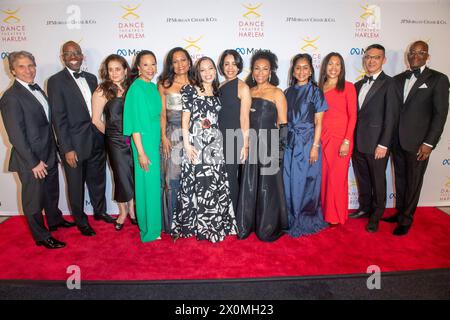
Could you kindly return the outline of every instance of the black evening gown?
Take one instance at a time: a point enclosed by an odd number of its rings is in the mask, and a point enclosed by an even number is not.
[[[105,125],[105,141],[106,149],[114,178],[114,200],[118,202],[129,202],[134,196],[133,163],[131,149],[128,137],[123,135],[123,116],[124,100],[121,96],[116,98],[109,100],[104,107]]]
[[[277,110],[274,102],[261,98],[252,98],[252,105],[250,115],[250,128],[254,130],[250,134],[250,143],[249,158],[243,166],[239,199],[236,217],[240,239],[245,239],[253,230],[260,240],[269,242],[276,240],[284,234],[288,227],[288,220],[282,175],[280,153],[273,148],[279,148],[279,130],[277,126]]]
[[[218,123],[223,139],[223,152],[226,162],[226,169],[230,188],[231,198],[234,210],[236,212],[238,203],[240,183],[240,171],[241,167],[240,162],[240,154],[243,143],[242,134],[240,128],[240,113],[241,101],[238,95],[238,83],[239,79],[236,78],[224,84],[220,89],[220,99],[222,103],[222,107],[219,112]],[[227,139],[227,130],[231,130],[229,133],[233,132],[232,139]]]

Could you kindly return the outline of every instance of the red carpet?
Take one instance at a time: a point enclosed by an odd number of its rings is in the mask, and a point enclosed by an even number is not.
[[[66,272],[67,266],[76,265],[80,267],[82,280],[149,280],[194,279],[251,278],[347,274],[365,273],[369,265],[378,265],[383,272],[439,268],[450,268],[450,217],[436,208],[419,208],[416,214],[416,220],[409,234],[405,237],[393,237],[392,232],[394,225],[382,222],[378,233],[370,234],[364,230],[366,219],[349,220],[346,225],[326,230],[316,235],[296,239],[286,236],[273,243],[265,243],[258,241],[254,235],[245,240],[238,240],[234,237],[227,238],[224,242],[217,244],[191,239],[180,239],[174,244],[169,236],[164,235],[162,240],[144,244],[140,242],[138,231],[128,220],[122,232],[115,231],[112,225],[91,220],[91,224],[98,234],[93,237],[83,237],[76,228],[58,230],[54,235],[57,239],[67,242],[67,248],[56,250],[50,250],[35,246],[23,217],[13,217],[0,225],[0,279],[64,280],[69,276]]]

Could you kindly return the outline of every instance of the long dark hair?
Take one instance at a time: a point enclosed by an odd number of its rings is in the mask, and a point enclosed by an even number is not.
[[[341,67],[341,71],[338,77],[338,80],[336,86],[336,90],[340,92],[344,90],[345,88],[345,66],[343,57],[338,53],[336,52],[330,52],[324,59],[321,66],[320,73],[319,83],[319,87],[323,90],[325,83],[327,80],[327,66],[329,62],[332,57],[337,57],[340,61]]]
[[[104,61],[101,65],[100,70],[100,77],[102,81],[99,86],[99,87],[108,101],[116,97],[118,93],[119,88],[110,78],[108,71],[108,66],[110,62],[115,61],[119,62],[124,69],[126,70],[125,77],[121,84],[122,88],[126,91],[129,85],[130,74],[131,70],[125,58],[116,54],[110,54]]]
[[[302,59],[306,60],[309,66],[311,71],[311,74],[307,81],[311,81],[314,85],[317,85],[315,81],[315,71],[313,65],[312,57],[309,54],[305,53],[300,53],[295,56],[292,60],[292,62],[289,73],[289,85],[291,86],[295,85],[298,81],[294,76],[295,66],[298,61]]]
[[[158,78],[158,83],[162,85],[165,88],[169,88],[173,85],[175,74],[173,64],[173,57],[176,52],[183,52],[189,62],[190,66],[188,72],[188,79],[191,84],[193,83],[193,64],[192,60],[188,51],[180,47],[175,47],[170,50],[167,55],[164,64],[163,70],[161,74]]]
[[[221,74],[224,75],[224,68],[225,58],[229,55],[233,56],[236,66],[238,69],[237,75],[238,73],[238,75],[242,72],[243,68],[243,59],[242,57],[236,50],[232,49],[226,49],[222,54],[219,60],[219,64],[218,66]]]
[[[194,83],[199,87],[201,92],[204,92],[205,90],[202,79],[201,80],[200,68],[200,64],[204,61],[209,60],[212,64],[215,70],[216,70],[216,74],[215,78],[212,83],[213,93],[216,97],[219,93],[219,88],[218,71],[216,66],[214,62],[210,57],[204,56],[197,60],[194,67]]]
[[[245,81],[250,88],[254,87],[256,86],[256,82],[253,78],[252,74],[254,69],[254,65],[256,61],[261,59],[269,61],[271,73],[269,77],[269,83],[277,87],[279,83],[279,79],[276,73],[278,66],[278,59],[276,55],[269,50],[257,50],[253,55],[251,59],[251,72],[247,77]]]
[[[156,57],[154,53],[152,51],[148,50],[141,50],[136,56],[131,71],[130,84],[134,82],[139,76],[139,71],[138,67],[140,64],[142,57],[146,55],[152,55],[156,63]]]

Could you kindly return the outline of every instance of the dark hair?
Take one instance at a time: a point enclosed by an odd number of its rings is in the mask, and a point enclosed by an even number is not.
[[[243,60],[241,56],[236,50],[232,49],[226,49],[222,54],[219,60],[219,64],[218,66],[221,74],[224,75],[224,66],[225,58],[229,55],[233,56],[236,65],[238,69],[237,75],[241,73],[243,69]]]
[[[180,47],[175,47],[170,50],[167,55],[164,64],[163,70],[161,74],[158,78],[158,82],[165,88],[170,88],[173,84],[175,76],[173,65],[173,57],[176,52],[183,52],[188,60],[190,65],[188,72],[188,79],[191,84],[193,81],[193,63],[190,55],[187,50]]]
[[[319,88],[323,90],[325,83],[327,80],[327,66],[329,62],[332,57],[336,57],[340,60],[341,68],[340,74],[338,76],[338,80],[336,86],[336,90],[339,91],[343,91],[345,88],[345,66],[343,57],[338,53],[336,52],[331,52],[326,56],[322,62],[319,79]]]
[[[124,80],[122,81],[121,85],[125,92],[127,90],[129,83],[130,72],[130,68],[125,58],[116,54],[110,54],[104,61],[101,65],[100,70],[100,77],[102,81],[99,86],[99,87],[108,101],[116,97],[118,92],[119,87],[110,79],[108,71],[108,66],[110,62],[115,61],[119,62],[126,71]]]
[[[200,64],[204,61],[209,60],[212,64],[215,70],[216,70],[216,74],[215,79],[214,78],[212,85],[213,89],[213,93],[216,97],[219,93],[219,89],[218,91],[219,85],[218,75],[217,72],[217,68],[214,62],[211,58],[205,56],[197,60],[194,67],[194,80],[195,84],[199,87],[201,92],[205,91],[201,77],[200,72]]]
[[[382,50],[384,55],[385,55],[385,50],[384,46],[383,46],[379,44],[373,44],[369,46],[364,50],[367,51],[371,49],[375,49]]]
[[[141,50],[136,56],[133,65],[132,70],[131,68],[130,84],[134,82],[139,76],[139,72],[138,67],[143,56],[148,55],[152,55],[156,62],[156,57],[154,53],[152,51],[148,50]]]
[[[422,40],[420,40],[413,42],[410,46],[409,48],[411,48],[416,45],[420,44],[420,45],[424,46],[424,47],[427,52],[429,51],[429,47],[427,43],[426,42]]]
[[[29,58],[32,62],[35,67],[36,65],[35,59],[34,57],[30,52],[24,51],[13,51],[15,52],[11,52],[8,56],[8,62],[10,71],[12,71],[14,70],[14,66],[13,65],[17,59],[24,58]]]
[[[275,86],[278,86],[279,82],[278,76],[276,75],[276,71],[278,67],[278,59],[276,55],[269,50],[261,50],[256,51],[253,55],[251,59],[251,72],[247,77],[245,81],[250,88],[255,87],[257,82],[253,80],[252,74],[254,69],[254,65],[257,60],[263,59],[269,61],[271,73],[269,79],[269,83]]]
[[[295,64],[296,66],[297,61],[303,59],[307,61],[311,71],[311,75],[308,80],[312,82],[313,84],[317,85],[315,81],[315,71],[313,65],[312,57],[309,54],[305,53],[301,53],[294,56],[289,73],[289,85],[292,86],[296,84],[297,80],[294,76]]]

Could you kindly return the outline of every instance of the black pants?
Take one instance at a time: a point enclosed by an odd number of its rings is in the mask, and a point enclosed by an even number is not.
[[[23,210],[33,237],[37,241],[41,241],[50,237],[51,235],[49,231],[45,226],[42,211],[44,208],[48,227],[49,226],[53,226],[62,222],[62,212],[58,209],[59,193],[59,188],[58,167],[56,163],[54,166],[47,168],[48,175],[43,179],[36,179],[32,171],[18,172],[19,178],[22,185],[22,191],[21,193]]]
[[[370,219],[373,221],[379,221],[381,218],[385,209],[386,203],[386,169],[389,156],[389,150],[384,158],[376,160],[374,158],[374,154],[367,154],[359,152],[355,149],[352,158],[353,166],[358,188],[359,195],[358,199],[361,210],[371,213]]]
[[[103,134],[97,133],[94,135],[95,141],[90,158],[85,160],[79,160],[76,168],[70,167],[64,159],[64,166],[68,187],[68,196],[72,214],[74,218],[75,222],[78,226],[85,226],[88,222],[87,216],[84,211],[84,197],[85,193],[84,186],[86,182],[89,194],[94,213],[94,215],[106,213],[106,200],[105,196],[106,178],[106,158]]]
[[[413,217],[419,201],[421,189],[423,184],[423,178],[428,164],[429,158],[423,161],[417,161],[417,153],[412,153],[402,149],[399,145],[395,145],[393,152],[393,156],[395,173],[396,203],[396,207],[399,213],[399,224],[406,226],[410,226],[413,222]]]

